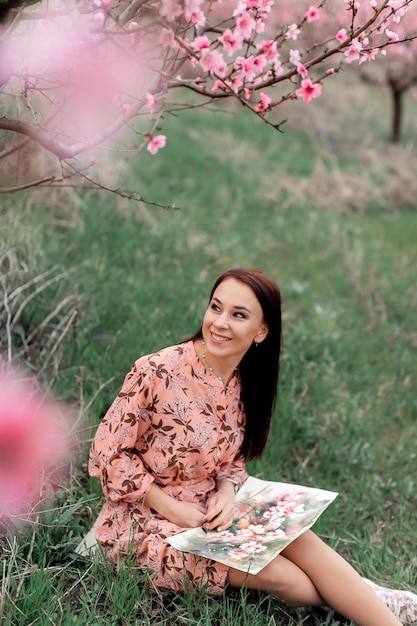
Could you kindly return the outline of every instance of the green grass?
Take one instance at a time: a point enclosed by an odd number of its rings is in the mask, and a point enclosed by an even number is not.
[[[250,464],[250,471],[260,477],[304,483],[338,491],[340,495],[315,528],[365,575],[396,586],[416,587],[416,441],[417,381],[415,314],[417,300],[415,224],[416,205],[410,206],[405,180],[412,180],[417,158],[412,142],[392,150],[384,142],[384,119],[373,114],[382,107],[379,92],[373,100],[365,99],[364,118],[348,132],[343,120],[352,121],[355,109],[348,100],[345,110],[331,99],[311,108],[298,108],[282,136],[231,107],[227,113],[190,111],[166,120],[168,146],[154,158],[146,153],[131,161],[123,175],[124,186],[155,202],[177,205],[181,209],[166,211],[97,192],[19,195],[4,199],[0,222],[2,254],[13,249],[14,258],[0,269],[9,290],[54,267],[63,272],[63,279],[47,287],[27,304],[13,335],[12,353],[22,351],[23,337],[38,329],[21,357],[57,396],[71,402],[83,420],[79,426],[81,445],[70,477],[35,530],[3,539],[3,576],[1,613],[4,625],[55,624],[187,625],[278,624],[339,625],[341,619],[331,611],[288,611],[266,596],[234,592],[223,597],[160,595],[151,592],[145,573],[124,567],[116,574],[108,564],[73,558],[71,550],[100,508],[100,488],[86,474],[87,445],[102,415],[118,391],[127,370],[138,356],[182,339],[198,328],[213,278],[231,266],[256,266],[273,276],[282,288],[284,307],[284,349],[278,404],[264,458]],[[43,327],[41,322],[69,296],[73,298]],[[362,86],[350,91],[355,104],[361,98]],[[3,351],[9,346],[5,332],[0,331]],[[60,335],[52,335],[61,319]]]

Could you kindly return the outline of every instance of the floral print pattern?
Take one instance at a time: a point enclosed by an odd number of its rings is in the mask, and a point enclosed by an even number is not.
[[[109,559],[116,563],[128,554],[141,566],[148,567],[155,586],[164,589],[179,591],[194,585],[199,587],[206,585],[209,593],[221,593],[226,582],[228,567],[207,558],[181,552],[167,543],[165,538],[180,533],[185,529],[168,521],[144,504],[146,493],[153,481],[171,496],[179,500],[196,502],[204,506],[215,490],[217,481],[227,477],[242,485],[247,477],[244,460],[237,456],[244,434],[244,415],[240,401],[241,389],[238,373],[234,375],[227,387],[202,365],[196,354],[193,342],[189,341],[140,358],[127,375],[121,390],[99,426],[91,447],[89,469],[91,475],[100,479],[105,499],[96,534],[97,541],[105,551]]]

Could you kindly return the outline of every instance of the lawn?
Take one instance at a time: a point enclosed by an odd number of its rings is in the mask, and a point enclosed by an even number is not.
[[[125,566],[116,574],[108,564],[75,557],[72,550],[101,507],[100,488],[86,473],[89,440],[136,357],[188,337],[199,325],[213,279],[225,269],[236,266],[257,267],[271,275],[281,287],[284,306],[284,347],[278,404],[264,457],[248,466],[251,473],[262,478],[314,485],[341,494],[315,526],[318,533],[350,560],[363,575],[398,587],[417,588],[416,440],[417,436],[416,221],[417,110],[410,98],[403,143],[395,148],[386,144],[388,104],[382,91],[371,91],[347,77],[342,96],[337,86],[313,105],[293,104],[282,135],[237,109],[183,112],[164,121],[168,144],[155,158],[144,152],[131,161],[107,162],[100,171],[106,181],[118,176],[121,184],[152,202],[177,208],[164,209],[104,193],[70,190],[35,192],[1,198],[0,223],[1,323],[7,319],[6,294],[25,286],[11,304],[10,317],[21,311],[10,333],[0,325],[0,346],[37,375],[43,386],[72,406],[79,443],[69,478],[47,505],[37,526],[3,537],[0,615],[5,626],[88,624],[230,626],[237,624],[334,626],[344,622],[330,610],[289,610],[267,596],[232,591],[219,599],[205,595],[163,596],[152,591],[145,573]]]

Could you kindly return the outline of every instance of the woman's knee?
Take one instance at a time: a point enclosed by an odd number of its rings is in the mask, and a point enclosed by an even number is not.
[[[286,597],[288,590],[297,583],[294,567],[288,560],[281,556],[278,556],[272,561],[257,574],[249,574],[233,569],[229,570],[228,580],[228,584],[235,587],[245,587],[270,593],[279,597]]]

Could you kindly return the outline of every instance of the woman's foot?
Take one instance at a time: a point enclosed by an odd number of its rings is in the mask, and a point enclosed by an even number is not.
[[[373,590],[376,594],[388,607],[401,622],[407,626],[417,626],[417,595],[409,591],[391,589],[382,587],[367,579],[363,579]]]

